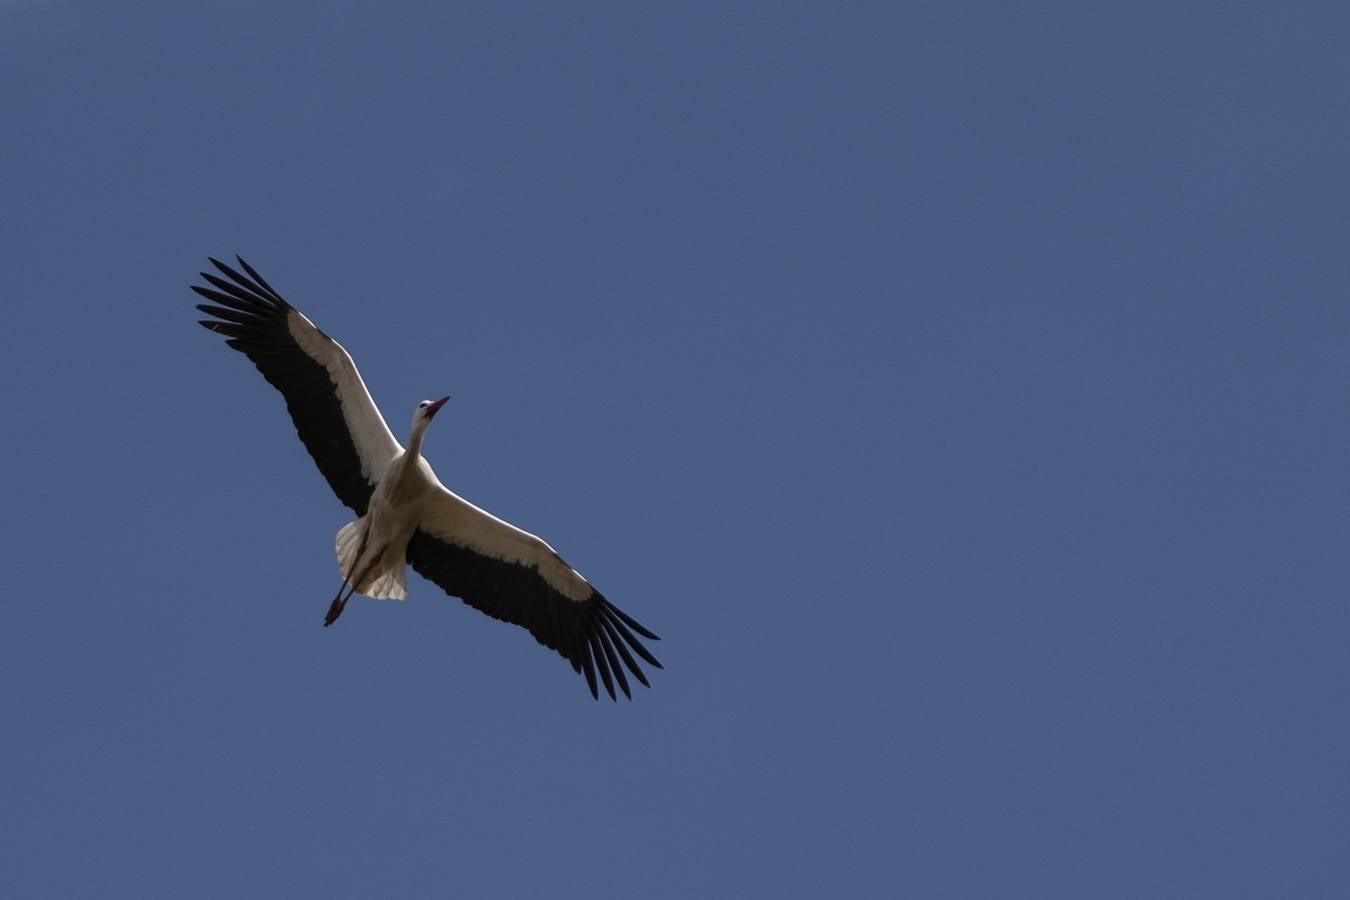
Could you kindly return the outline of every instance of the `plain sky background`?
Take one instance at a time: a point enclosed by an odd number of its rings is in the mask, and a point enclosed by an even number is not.
[[[1350,67],[1344,4],[923,3],[473,4],[99,3],[0,1],[0,164],[5,596],[0,624],[0,880],[8,897],[1342,897],[1350,895],[1350,295]],[[595,703],[564,661],[411,575],[407,604],[357,601],[333,630],[320,624],[337,581],[332,535],[348,519],[296,438],[280,398],[240,356],[198,326],[188,285],[211,256],[238,253],[351,352],[400,438],[419,399],[454,393],[425,450],[459,493],[549,540],[616,602],[665,638],[653,648],[668,666],[630,703]]]

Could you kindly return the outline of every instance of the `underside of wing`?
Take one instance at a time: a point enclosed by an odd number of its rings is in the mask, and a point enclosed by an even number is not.
[[[245,261],[236,257],[246,274],[212,258],[211,263],[224,277],[204,272],[200,275],[212,287],[192,286],[192,290],[210,302],[196,307],[213,318],[201,321],[202,326],[226,337],[228,345],[245,354],[282,394],[300,438],[339,499],[359,515],[364,515],[374,486],[389,461],[401,450],[370,396],[353,362],[345,350],[292,307]]]
[[[634,654],[656,669],[662,666],[641,641],[660,639],[612,604],[561,559],[544,541],[488,514],[444,488],[408,545],[407,560],[419,574],[491,617],[525,627],[539,643],[558,652],[585,678],[593,696],[598,697],[597,672],[611,698],[615,698],[615,683],[631,699],[625,668],[644,686],[650,685]]]

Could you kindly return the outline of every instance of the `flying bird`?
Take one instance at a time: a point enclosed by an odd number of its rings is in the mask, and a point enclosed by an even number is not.
[[[334,624],[355,592],[376,599],[405,599],[405,565],[488,616],[526,628],[539,643],[558,652],[586,682],[598,700],[597,673],[611,699],[616,699],[614,682],[631,699],[625,668],[644,686],[651,686],[633,654],[658,670],[662,666],[641,641],[660,638],[612,604],[544,541],[484,511],[443,486],[421,452],[427,429],[449,398],[421,401],[414,409],[406,448],[395,439],[347,351],[286,301],[245,260],[235,256],[244,273],[210,257],[218,274],[200,273],[210,287],[192,285],[192,290],[210,302],[196,307],[213,318],[199,322],[249,358],[268,382],[281,392],[299,436],[337,497],[358,516],[337,532],[336,551],[342,583],[324,618],[324,627]]]

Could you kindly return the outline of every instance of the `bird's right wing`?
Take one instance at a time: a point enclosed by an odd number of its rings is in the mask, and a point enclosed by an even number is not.
[[[611,603],[540,538],[495,517],[437,483],[407,548],[407,559],[415,571],[487,615],[526,628],[539,643],[556,651],[585,677],[592,695],[598,697],[597,671],[610,697],[615,698],[615,682],[628,697],[632,696],[620,659],[643,686],[650,686],[632,652],[655,668],[662,666],[640,640],[660,638]]]
[[[403,450],[388,428],[348,353],[281,297],[251,266],[236,256],[247,276],[211,257],[210,261],[226,278],[203,272],[202,277],[216,289],[192,285],[192,290],[216,305],[199,304],[196,308],[214,317],[199,324],[228,338],[227,344],[247,356],[269,382],[283,394],[297,433],[339,499],[359,515],[364,515],[374,487],[389,462]]]

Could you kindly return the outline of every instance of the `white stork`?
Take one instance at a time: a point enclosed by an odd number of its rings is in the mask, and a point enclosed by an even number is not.
[[[629,649],[655,668],[662,666],[638,638],[660,639],[608,601],[543,540],[485,512],[444,487],[420,452],[427,427],[448,398],[420,402],[414,411],[406,450],[394,438],[347,351],[283,299],[248,263],[236,256],[247,276],[211,257],[210,261],[228,280],[203,271],[202,276],[214,289],[193,285],[191,289],[214,304],[196,307],[214,318],[199,323],[229,339],[226,344],[245,354],[284,397],[297,433],[335,493],[359,517],[340,529],[335,543],[342,582],[324,620],[325,627],[335,622],[354,592],[378,599],[405,598],[405,563],[449,593],[490,616],[527,628],[539,643],[558,652],[583,676],[598,700],[596,672],[613,700],[615,680],[628,698],[632,697],[621,661],[644,687],[650,684]]]

